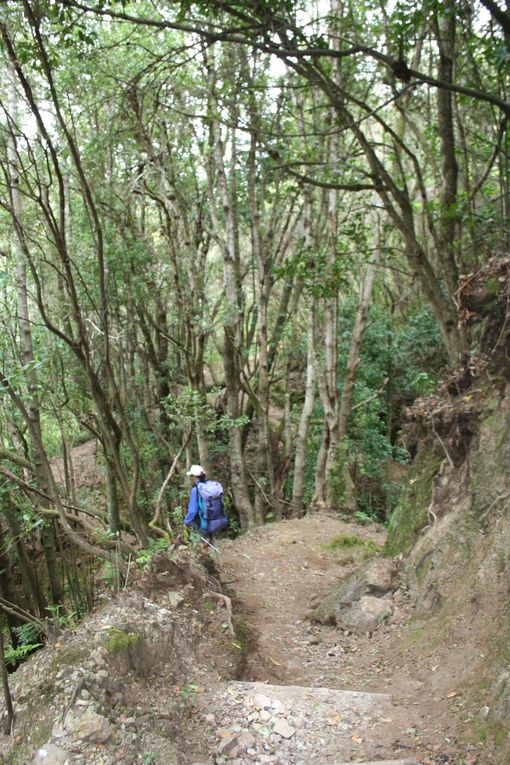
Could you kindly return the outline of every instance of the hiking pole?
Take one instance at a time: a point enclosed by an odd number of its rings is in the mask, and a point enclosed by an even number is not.
[[[217,547],[212,544],[207,540],[204,537],[200,536],[201,541],[202,541],[210,547],[215,551],[220,554],[221,554],[221,552]]]

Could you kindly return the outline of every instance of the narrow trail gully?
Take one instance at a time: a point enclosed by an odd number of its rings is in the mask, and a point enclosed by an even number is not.
[[[430,657],[421,657],[421,651],[394,652],[406,629],[408,608],[405,592],[395,594],[391,619],[371,637],[350,635],[334,627],[311,623],[306,616],[337,580],[359,565],[352,553],[329,550],[326,545],[338,534],[353,534],[383,545],[385,532],[380,526],[361,527],[328,515],[314,515],[295,522],[285,522],[258,529],[238,540],[221,542],[218,563],[223,581],[235,595],[234,613],[246,622],[252,641],[242,680],[205,688],[195,720],[198,741],[209,742],[205,752],[189,753],[189,764],[229,762],[236,765],[256,763],[271,765],[340,765],[346,763],[401,765],[440,765],[477,762],[476,754],[460,760],[447,694],[442,695],[436,677],[428,688],[423,678],[430,675]]]

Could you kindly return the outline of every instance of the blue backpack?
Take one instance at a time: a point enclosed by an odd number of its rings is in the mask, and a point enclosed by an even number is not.
[[[221,483],[211,480],[200,481],[196,484],[198,495],[199,512],[202,531],[212,534],[226,529],[228,525],[228,520],[225,513],[224,502],[223,498],[224,494]]]

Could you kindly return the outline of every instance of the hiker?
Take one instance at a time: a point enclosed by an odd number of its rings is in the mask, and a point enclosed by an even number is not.
[[[184,526],[193,528],[199,532],[203,541],[210,544],[212,542],[213,534],[226,528],[228,524],[223,501],[223,489],[220,483],[216,481],[207,480],[204,469],[199,465],[191,465],[186,475],[191,477],[194,484],[191,491],[187,514],[184,520]]]

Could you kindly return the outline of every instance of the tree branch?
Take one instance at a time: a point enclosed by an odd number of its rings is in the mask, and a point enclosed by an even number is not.
[[[63,0],[65,6],[78,8],[83,11],[140,25],[154,27],[160,29],[171,29],[196,35],[210,44],[221,41],[250,46],[259,50],[276,56],[287,62],[293,59],[304,59],[315,60],[325,58],[341,59],[360,54],[370,57],[384,64],[392,71],[400,63],[397,59],[367,46],[356,44],[342,50],[335,50],[331,48],[309,46],[300,48],[294,41],[296,36],[291,41],[285,39],[278,42],[268,39],[267,35],[270,30],[267,25],[268,20],[251,19],[253,26],[230,30],[215,30],[210,26],[206,29],[196,24],[145,18],[102,8],[97,8],[72,0]],[[510,115],[510,103],[494,95],[480,90],[442,81],[406,66],[406,77],[412,78],[436,88],[447,90],[495,105],[507,115]],[[295,34],[288,21],[280,19],[275,25],[279,32],[282,28],[282,23],[286,25],[285,30]],[[504,14],[492,0],[481,0],[486,7],[491,6],[495,14],[497,8],[504,18]],[[218,7],[231,15],[234,15],[224,3],[218,3]],[[255,34],[266,34],[266,38],[262,41],[256,38]],[[504,20],[497,18],[502,25]],[[277,21],[271,17],[270,21]]]

